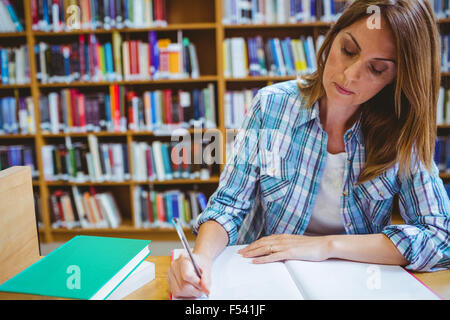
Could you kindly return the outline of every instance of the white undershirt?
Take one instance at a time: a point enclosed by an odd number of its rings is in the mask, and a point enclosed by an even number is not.
[[[343,188],[342,188],[345,164],[347,153],[345,152],[334,154],[327,152],[327,157],[325,166],[312,214],[307,228],[304,235],[317,235],[340,234],[345,234],[345,229],[342,220],[340,210],[340,202]]]

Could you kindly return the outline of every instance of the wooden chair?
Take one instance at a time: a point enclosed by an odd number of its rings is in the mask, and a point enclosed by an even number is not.
[[[39,244],[37,224],[34,205],[31,172],[30,167],[13,167],[0,172],[0,284],[22,271],[35,262],[40,258]]]

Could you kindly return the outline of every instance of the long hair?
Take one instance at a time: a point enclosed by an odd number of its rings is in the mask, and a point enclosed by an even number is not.
[[[358,179],[358,184],[376,177],[397,163],[400,176],[404,178],[410,177],[414,168],[419,166],[419,160],[431,173],[436,137],[436,110],[441,78],[440,68],[441,62],[440,39],[433,10],[427,0],[357,0],[342,13],[338,20],[329,30],[317,55],[317,70],[313,74],[303,76],[298,83],[299,89],[307,98],[307,107],[311,108],[315,101],[324,96],[325,92],[322,81],[325,66],[333,41],[341,30],[364,18],[368,18],[372,14],[367,10],[371,6],[377,6],[392,32],[397,52],[397,75],[395,80],[372,98],[361,105],[362,118],[361,127],[365,142],[366,158],[365,165]]]

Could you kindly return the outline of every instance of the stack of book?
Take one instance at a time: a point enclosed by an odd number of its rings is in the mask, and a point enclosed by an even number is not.
[[[314,41],[312,36],[302,37],[298,39],[292,39],[288,37],[284,39],[272,38],[266,40],[265,43],[261,36],[245,39],[241,37],[237,37],[225,39],[223,44],[224,50],[224,73],[225,77],[240,78],[251,76],[293,76],[312,73],[316,70],[316,51],[315,47],[319,48],[323,42],[324,36],[322,35],[317,38],[316,46],[314,46]]]
[[[41,151],[44,164],[44,179],[48,181],[91,182],[122,182],[130,179],[129,163],[128,158],[128,149],[126,143],[98,143],[97,137],[90,135],[88,137],[88,143],[78,142],[72,143],[71,138],[67,137],[65,144],[55,145],[46,145],[42,147]]]
[[[0,135],[5,134],[34,134],[36,130],[35,125],[34,103],[32,97],[21,97],[17,99],[14,97],[4,97],[0,99]]]
[[[167,25],[166,0],[98,0],[94,1],[84,0],[31,0],[32,25],[34,30],[38,30],[47,32],[51,31],[55,32],[82,29],[100,29],[143,28],[159,26],[162,27]]]
[[[39,172],[37,169],[33,147],[28,145],[11,145],[9,146],[0,146],[0,171],[14,166],[29,166],[31,169],[32,178],[36,178],[39,176]]]
[[[215,88],[213,84],[208,84],[206,88],[189,91],[167,89],[151,91],[145,91],[141,96],[124,86],[110,85],[108,93],[99,92],[86,94],[82,93],[75,89],[64,89],[59,92],[54,92],[40,96],[40,127],[43,132],[56,134],[62,132],[68,133],[97,132],[124,132],[128,130],[135,131],[154,131],[158,133],[169,132],[176,128],[217,128],[216,115]]]
[[[206,209],[207,201],[205,196],[202,192],[194,191],[190,191],[184,192],[180,190],[170,190],[162,192],[153,191],[141,186],[134,188],[133,196],[134,208],[134,223],[136,228],[173,228],[172,218],[178,218],[184,227],[191,227],[201,212]]]
[[[116,31],[112,34],[112,41],[106,41],[100,42],[96,34],[78,35],[78,41],[63,45],[41,42],[35,45],[35,56],[37,64],[37,78],[42,83],[51,83],[81,81],[120,81],[124,79],[128,81],[191,78],[198,78],[200,74],[197,54],[195,45],[182,35],[182,31],[178,31],[178,42],[173,43],[169,38],[158,39],[155,31],[149,31],[148,36],[148,42],[137,40],[122,41],[121,35]]]
[[[146,142],[133,142],[132,147],[133,179],[138,182],[155,181],[163,181],[177,179],[197,179],[206,180],[210,179],[212,170],[212,163],[204,158],[203,150],[206,150],[206,141],[201,144],[197,143],[192,144],[185,142],[174,142],[168,143],[155,141],[150,144]]]
[[[5,85],[26,84],[30,84],[30,68],[28,56],[28,48],[26,45],[22,45],[18,47],[0,47],[0,74],[1,84]]]
[[[226,91],[224,98],[225,122],[225,127],[228,129],[239,129],[241,126],[245,116],[247,112],[251,105],[253,99],[259,90],[256,88],[253,89],[248,89],[236,91]]]
[[[109,192],[97,193],[94,187],[90,187],[88,191],[80,191],[77,186],[72,186],[71,191],[63,190],[55,190],[51,192],[50,201],[51,224],[52,228],[66,228],[70,229],[75,228],[118,228],[122,221],[120,212],[113,195]]]
[[[303,22],[323,21],[327,22],[336,21],[344,9],[351,1],[343,0],[222,0],[223,6],[223,24],[281,24]]]
[[[11,1],[7,0],[0,0],[0,32],[23,32],[24,30],[22,18],[18,14],[17,16],[17,11],[14,5]]]

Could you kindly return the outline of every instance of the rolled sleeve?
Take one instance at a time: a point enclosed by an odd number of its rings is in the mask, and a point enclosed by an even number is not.
[[[450,217],[450,202],[437,167],[433,162],[431,175],[420,163],[419,168],[412,178],[402,183],[399,194],[399,202],[400,212],[405,224],[403,225],[391,225],[384,228],[382,232],[392,241],[399,251],[410,263],[404,268],[414,271],[432,271],[445,270],[450,267],[449,235]]]
[[[193,227],[193,233],[197,236],[200,225],[209,220],[214,220],[223,226],[227,233],[229,240],[228,245],[232,245],[236,243],[239,228],[242,224],[245,215],[250,212],[255,196],[256,185],[259,179],[259,165],[258,148],[259,132],[261,125],[261,105],[260,92],[254,98],[241,127],[236,136],[233,146],[223,170],[220,176],[218,188],[210,197],[206,208],[198,217]]]

